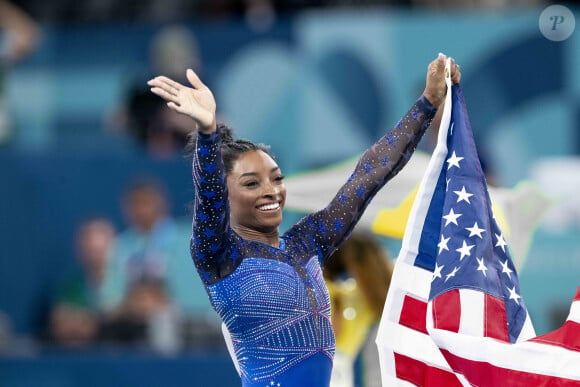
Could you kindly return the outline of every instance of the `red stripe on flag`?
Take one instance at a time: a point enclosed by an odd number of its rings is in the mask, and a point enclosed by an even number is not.
[[[503,301],[491,295],[485,294],[484,297],[484,336],[497,339],[502,341],[509,342],[509,335],[507,323],[507,319],[505,305]]]
[[[448,351],[441,349],[441,351],[448,362],[453,369],[463,374],[473,386],[500,386],[504,387],[541,386],[576,387],[580,386],[580,381],[545,375],[509,369],[498,367],[486,362],[473,361],[454,355]]]
[[[406,326],[410,328],[421,332],[425,334],[428,334],[426,327],[426,321],[427,303],[412,297],[405,295],[404,297],[403,304],[399,320],[399,324]]]
[[[574,298],[574,301],[580,301],[580,288],[579,286],[576,294]]]
[[[444,386],[449,387],[462,386],[454,373],[435,367],[426,364],[418,360],[399,354],[395,352],[395,366],[397,378],[404,380],[421,387],[426,386]]]
[[[573,321],[566,321],[563,326],[556,330],[529,340],[532,341],[548,344],[561,347],[575,351],[580,353],[580,324]]]
[[[460,294],[458,289],[454,289],[446,292],[438,296],[432,301],[433,309],[434,328],[445,330],[457,333],[459,331],[461,307],[460,302]]]

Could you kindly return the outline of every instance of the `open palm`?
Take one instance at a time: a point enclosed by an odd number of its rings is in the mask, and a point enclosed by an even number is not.
[[[199,78],[192,70],[188,69],[186,73],[187,78],[193,87],[187,87],[165,76],[158,76],[148,82],[153,93],[161,97],[168,102],[168,107],[177,112],[191,117],[196,123],[201,131],[205,132],[210,131],[215,128],[215,117],[216,105],[215,100],[211,91]]]

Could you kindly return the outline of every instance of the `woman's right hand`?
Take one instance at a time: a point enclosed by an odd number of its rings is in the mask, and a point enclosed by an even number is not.
[[[186,72],[187,79],[193,87],[187,87],[164,76],[158,76],[148,81],[148,85],[151,86],[151,91],[168,102],[167,106],[174,111],[191,117],[195,122],[199,131],[206,134],[213,133],[216,129],[216,105],[215,100],[211,91],[190,68]]]

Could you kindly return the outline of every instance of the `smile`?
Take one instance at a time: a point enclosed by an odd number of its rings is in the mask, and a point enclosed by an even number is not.
[[[278,203],[271,203],[273,204],[268,204],[257,207],[259,211],[269,211],[276,210],[280,208],[280,204]]]

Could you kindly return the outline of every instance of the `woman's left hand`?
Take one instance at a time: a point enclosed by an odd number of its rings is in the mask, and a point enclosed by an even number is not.
[[[444,100],[446,92],[446,86],[444,73],[445,69],[446,56],[442,54],[439,54],[438,58],[431,62],[428,67],[426,79],[426,85],[423,94],[432,105],[439,107]],[[456,64],[452,58],[451,60],[450,66],[451,70],[451,79],[453,84],[459,84],[461,77],[460,66]]]

